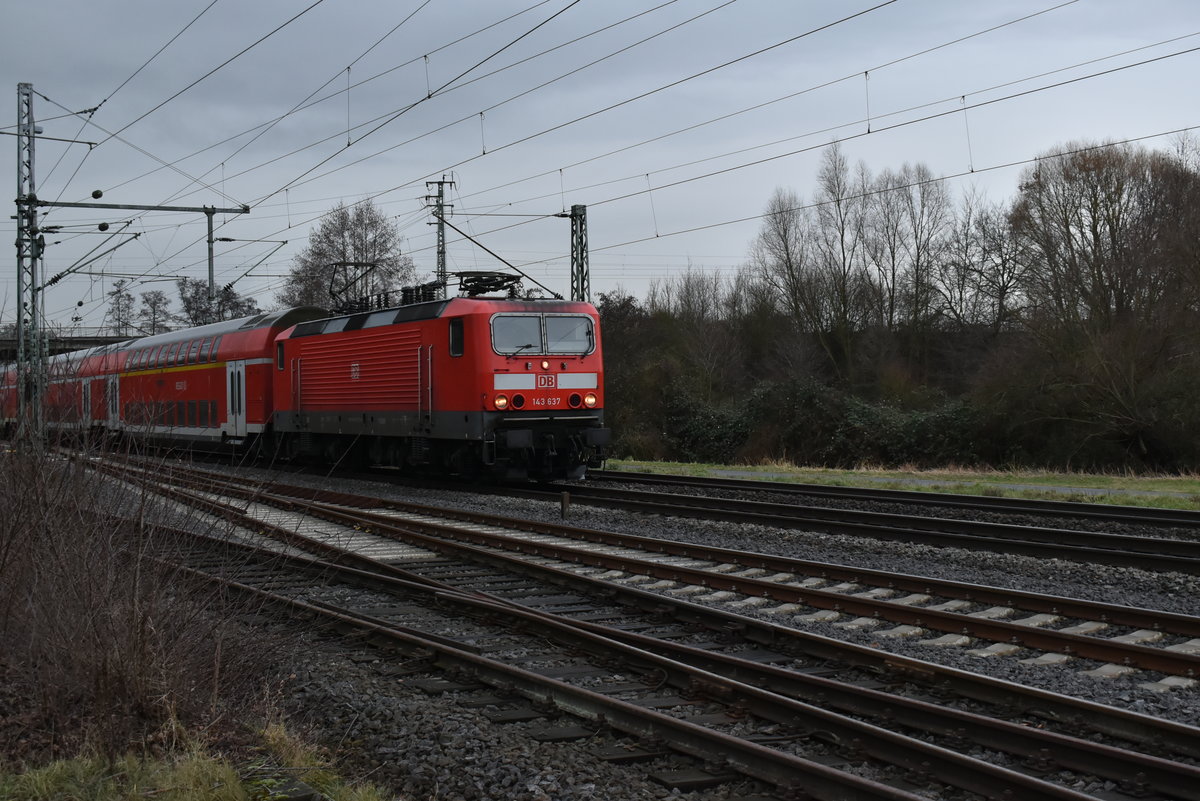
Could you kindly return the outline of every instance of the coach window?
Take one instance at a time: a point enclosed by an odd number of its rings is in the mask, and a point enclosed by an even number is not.
[[[187,359],[187,364],[194,364],[197,360],[197,355],[200,349],[201,341],[199,340],[193,340],[190,344]]]
[[[210,353],[209,361],[214,362],[217,360],[217,356],[218,348],[222,339],[222,335],[218,335],[213,341]]]
[[[277,370],[283,371],[284,367],[284,342],[276,342],[276,364]]]
[[[541,317],[533,315],[498,315],[492,319],[492,336],[494,349],[497,353],[510,355],[525,354],[538,354],[542,353]]]
[[[205,338],[202,342],[197,362],[204,362],[208,361],[208,357],[212,343],[211,338]]]
[[[179,343],[174,343],[169,346],[166,357],[165,364],[169,366],[174,365],[179,345]]]
[[[463,355],[464,351],[464,330],[462,317],[449,320],[449,352],[452,357],[459,357]]]
[[[185,363],[187,351],[190,342],[180,342],[175,362],[177,365],[181,365]]]

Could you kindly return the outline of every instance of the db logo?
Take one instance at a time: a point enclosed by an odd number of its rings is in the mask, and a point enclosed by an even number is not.
[[[547,388],[552,389],[556,387],[556,377],[552,374],[541,374],[537,376],[537,388]]]
[[[176,381],[175,384],[175,390],[180,391],[186,390],[187,386],[187,381]]]
[[[351,363],[350,368],[350,380],[355,381],[360,380],[360,367],[359,363]]]

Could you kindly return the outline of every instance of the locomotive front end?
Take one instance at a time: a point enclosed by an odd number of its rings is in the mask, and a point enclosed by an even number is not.
[[[489,319],[490,376],[485,372],[482,399],[485,421],[484,462],[514,476],[525,475],[532,478],[582,478],[588,466],[600,466],[611,435],[603,423],[603,373],[598,320],[593,307],[581,304],[529,304],[522,308],[495,311]]]

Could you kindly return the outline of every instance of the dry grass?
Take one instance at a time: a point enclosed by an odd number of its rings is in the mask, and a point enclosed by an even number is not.
[[[39,764],[88,749],[102,757],[117,758],[132,750],[157,754],[176,752],[198,736],[237,738],[238,720],[246,710],[256,708],[272,686],[271,658],[252,634],[231,619],[229,601],[212,588],[189,582],[154,557],[173,546],[155,526],[164,509],[151,493],[105,478],[76,462],[53,456],[7,453],[0,458],[0,591],[0,723],[0,762]]]
[[[609,460],[606,466],[610,469],[645,473],[671,473],[703,477],[708,476],[755,478],[837,486],[911,490],[997,497],[1060,500],[1190,510],[1200,510],[1200,476],[1193,474],[1169,475],[1142,475],[1124,471],[1101,474],[1039,471],[1025,469],[1003,470],[952,465],[935,470],[919,469],[914,466],[896,468],[862,465],[853,470],[803,467],[785,462],[773,461],[756,464],[723,465],[622,460]]]

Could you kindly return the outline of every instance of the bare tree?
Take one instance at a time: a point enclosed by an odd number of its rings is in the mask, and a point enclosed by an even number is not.
[[[172,318],[170,310],[171,301],[167,293],[161,290],[151,290],[140,294],[141,300],[140,316],[142,324],[142,331],[148,335],[152,335],[168,331],[168,324]]]
[[[810,323],[839,376],[851,379],[856,360],[855,345],[857,336],[870,316],[871,287],[866,272],[864,242],[869,178],[862,164],[853,175],[837,143],[824,151],[818,176],[813,233],[814,271],[816,275],[814,299],[820,298],[820,306],[815,303],[810,307]]]
[[[809,251],[811,235],[810,222],[800,199],[794,191],[777,187],[768,203],[762,226],[751,248],[751,260],[766,284],[774,290],[785,310],[796,320],[808,319],[812,277]]]
[[[865,252],[872,268],[878,319],[887,330],[895,332],[903,314],[904,287],[908,281],[908,266],[907,261],[905,199],[899,190],[903,179],[902,175],[886,169],[872,183],[873,194],[868,205],[864,241]]]
[[[117,336],[128,336],[132,333],[134,321],[134,297],[128,289],[127,282],[123,279],[115,282],[112,289],[107,294],[109,299],[107,315],[111,328]]]
[[[286,285],[276,298],[285,306],[308,305],[331,308],[348,299],[355,299],[395,289],[414,280],[415,269],[411,258],[401,253],[401,237],[396,224],[368,199],[349,207],[339,204],[329,211],[309,236],[309,244],[295,259]],[[343,270],[337,266],[351,263],[370,267],[354,267]],[[360,276],[361,280],[348,279],[347,274]]]
[[[984,259],[984,249],[979,230],[979,217],[983,200],[975,193],[971,191],[962,198],[949,231],[943,257],[937,264],[933,282],[940,299],[939,305],[944,317],[951,322],[954,330],[959,334],[984,324],[987,317],[987,298],[981,287]]]
[[[737,360],[737,344],[728,334],[724,315],[727,293],[721,276],[694,269],[690,266],[683,274],[651,285],[646,303],[650,314],[672,319],[672,343],[683,362],[684,373],[690,376],[692,384],[706,401],[719,396],[732,377]]]
[[[1050,413],[1090,431],[1090,435],[1122,443],[1130,452],[1154,462],[1170,450],[1164,438],[1156,434],[1174,391],[1195,383],[1196,296],[1187,274],[1197,268],[1185,253],[1195,254],[1195,244],[1177,236],[1179,230],[1197,231],[1200,209],[1196,206],[1200,177],[1177,158],[1124,145],[1090,149],[1077,143],[1067,146],[1068,155],[1046,157],[1025,172],[1011,219],[1024,269],[1023,288],[1030,300],[1025,329],[1034,337],[1039,370],[1048,376],[1058,402]]]
[[[900,173],[900,180],[903,185],[904,210],[908,233],[904,240],[909,267],[908,284],[908,324],[915,338],[923,345],[936,314],[933,274],[935,266],[941,257],[950,220],[951,202],[943,181],[935,179],[926,165],[919,163],[912,166],[905,164]]]
[[[1025,303],[1023,289],[1028,262],[1020,257],[1020,247],[1013,233],[1007,212],[995,205],[977,211],[976,220],[982,259],[980,266],[979,289],[987,297],[988,307],[987,323],[995,337],[1015,324]]]
[[[209,299],[207,282],[198,279],[180,278],[177,283],[182,309],[176,318],[186,325],[195,326],[252,315],[260,311],[257,302],[254,298],[241,296],[229,286],[218,289],[215,298]]]

